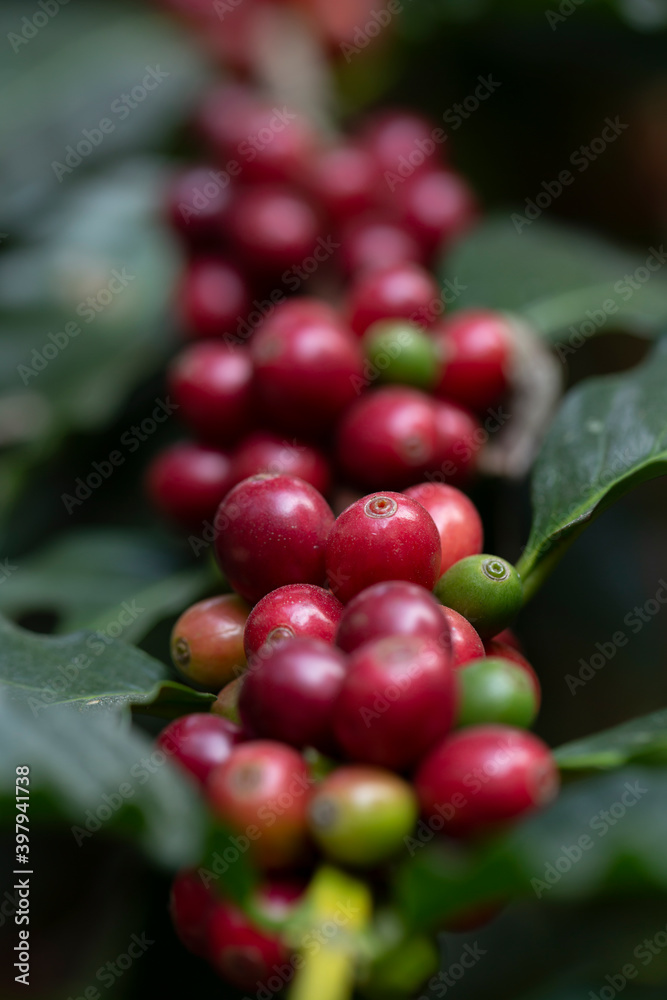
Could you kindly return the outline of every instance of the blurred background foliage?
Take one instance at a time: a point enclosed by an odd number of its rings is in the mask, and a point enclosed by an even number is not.
[[[5,0],[0,11],[2,109],[0,115],[0,556],[11,569],[0,585],[0,612],[37,631],[63,633],[105,620],[122,601],[150,594],[146,628],[125,636],[164,661],[169,624],[178,610],[217,583],[205,555],[195,560],[187,545],[155,521],[142,496],[142,473],[151,455],[179,432],[168,422],[134,449],[127,443],[166,392],[162,372],[179,339],[171,306],[180,254],[160,214],[164,187],[174,161],[187,159],[196,148],[186,123],[198,99],[217,74],[181,26],[149,4],[73,0],[15,52],[8,39],[32,6]],[[597,286],[661,246],[667,223],[667,3],[663,0],[562,0],[406,0],[392,31],[349,64],[339,58],[333,70],[341,120],[384,102],[419,108],[439,120],[489,75],[502,84],[448,139],[452,160],[469,176],[496,222],[487,242],[458,250],[444,268],[453,276],[465,267],[468,304],[480,302],[519,309],[534,304],[536,289],[525,281],[530,261],[508,218],[569,165],[571,153],[600,134],[606,118],[619,117],[629,127],[549,208],[549,220],[597,234],[574,265],[569,249],[554,252],[560,236],[547,228],[533,269],[556,292],[581,281]],[[585,685],[572,694],[565,680],[619,629],[628,614],[654,596],[667,576],[667,484],[661,479],[643,486],[604,515],[576,544],[518,622],[518,631],[543,682],[544,700],[538,731],[554,745],[667,705],[667,612],[657,614]],[[67,836],[45,830],[34,843],[41,896],[32,904],[51,934],[30,996],[42,1000],[79,996],[102,963],[124,950],[131,933],[145,930],[156,943],[128,975],[101,992],[111,998],[195,993],[201,998],[228,995],[217,979],[176,945],[165,914],[167,883],[126,846],[101,840],[82,853]],[[667,926],[667,907],[660,900],[575,911],[564,902],[552,907],[514,906],[482,933],[446,936],[446,961],[455,961],[466,941],[479,941],[488,953],[455,992],[463,997],[583,1000],[646,934]],[[646,338],[667,315],[661,274],[633,314],[583,345],[564,365],[565,384],[635,365],[645,354]],[[489,480],[473,491],[486,522],[487,549],[517,559],[531,527],[528,484]],[[112,102],[157,64],[169,75],[78,167],[58,181],[51,164],[107,113]],[[102,487],[68,513],[61,497],[119,446],[125,460]],[[76,310],[124,267],[133,280],[88,324]],[[664,997],[665,955],[623,991],[627,999]],[[40,372],[20,373],[72,321],[82,329]],[[8,984],[2,996],[20,995]]]

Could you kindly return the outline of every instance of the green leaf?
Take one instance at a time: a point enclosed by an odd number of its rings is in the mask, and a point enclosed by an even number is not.
[[[456,301],[456,308],[488,307],[517,313],[553,343],[564,342],[563,357],[570,346],[575,348],[595,332],[623,330],[646,336],[654,336],[667,322],[667,250],[658,245],[641,254],[625,251],[588,232],[540,218],[517,232],[509,212],[486,221],[460,242],[446,258],[441,269],[443,276],[458,280],[465,289]],[[626,279],[642,269],[633,280],[635,287]]]
[[[137,842],[151,859],[172,869],[196,863],[203,851],[208,823],[198,791],[145,736],[128,725],[126,717],[115,713],[78,713],[70,706],[57,706],[36,718],[27,705],[10,704],[4,696],[0,696],[0,817],[5,825],[12,825],[16,810],[16,767],[30,767],[29,804],[30,829],[57,820],[70,825],[75,842],[84,850],[92,837],[113,833]]]
[[[667,708],[646,716],[641,717],[584,738],[569,742],[555,751],[555,756],[561,770],[611,769],[621,767],[633,762],[660,764],[667,763]]]
[[[588,380],[573,389],[566,397],[547,435],[534,469],[532,483],[533,521],[529,539],[518,566],[524,581],[525,593],[529,597],[577,535],[589,523],[617,499],[642,482],[661,475],[667,470],[667,339],[662,339],[643,363],[628,373]]]
[[[81,632],[61,637],[44,636],[21,629],[0,618],[0,688],[9,702],[25,704],[35,717],[42,716],[45,710],[56,704],[69,703],[81,709],[104,709],[126,706],[140,706],[153,713],[170,716],[189,711],[206,710],[215,696],[198,692],[170,680],[168,668],[142,651],[100,632]]]

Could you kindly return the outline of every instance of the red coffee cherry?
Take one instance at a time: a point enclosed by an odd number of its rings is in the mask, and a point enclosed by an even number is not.
[[[260,105],[260,98],[251,88],[237,83],[231,85],[226,83],[211,90],[202,102],[197,114],[196,123],[199,133],[206,144],[212,147],[218,159],[224,161],[230,158],[240,159],[238,145],[247,135],[246,123]],[[201,0],[204,5],[207,0]]]
[[[523,648],[521,642],[511,628],[506,628],[496,635],[492,641],[495,641],[511,647],[523,654]]]
[[[452,609],[441,605],[440,610],[450,628],[453,666],[458,667],[485,655],[485,647],[481,638],[472,625],[460,614]],[[496,653],[487,655],[501,655]]]
[[[207,951],[210,962],[217,973],[226,981],[240,990],[252,991],[259,986],[266,988],[267,982],[276,974],[275,970],[289,960],[290,951],[277,934],[259,928],[252,924],[246,914],[231,903],[219,902],[210,918],[208,932]]]
[[[402,770],[416,763],[449,731],[453,723],[456,709],[456,692],[449,645],[435,640],[405,636],[395,636],[370,642],[359,648],[350,657],[348,668],[334,712],[334,731],[339,744],[352,760]]]
[[[188,347],[177,356],[169,369],[169,388],[179,408],[179,415],[203,440],[221,444],[231,444],[248,431],[254,420],[253,369],[249,353],[244,349],[230,347],[221,343],[203,342]]]
[[[435,466],[439,455],[439,442],[435,405],[428,395],[418,390],[400,386],[389,386],[362,395],[345,413],[338,427],[336,449],[338,460],[342,469],[352,482],[372,489],[384,488],[403,489]]]
[[[442,306],[438,285],[428,271],[416,264],[407,262],[361,274],[353,285],[349,295],[347,309],[351,325],[355,332],[361,336],[371,324],[385,318],[405,318],[428,327],[439,314],[438,308]]]
[[[434,136],[439,130],[427,119],[411,112],[396,110],[390,110],[377,115],[367,123],[363,131],[364,143],[374,158],[387,186],[387,192],[394,192],[403,181],[415,173],[433,166],[441,160],[444,154],[443,139],[438,143]]]
[[[347,670],[347,657],[331,644],[308,638],[290,638],[266,647],[253,663],[243,685],[239,701],[240,714],[244,725],[257,736],[277,740],[300,748],[310,746],[328,754],[335,751],[332,724],[334,706]]]
[[[368,642],[393,636],[407,636],[439,642],[445,648],[449,648],[450,642],[447,625],[443,625],[442,607],[430,592],[415,584],[402,581],[386,581],[369,587],[358,594],[343,608],[336,636],[336,644],[349,654]]]
[[[501,642],[497,638],[487,641],[484,645],[485,655],[489,657],[498,657],[509,660],[522,668],[530,678],[536,697],[538,710],[541,703],[541,684],[538,676],[531,664],[515,646],[511,646],[506,642]],[[500,635],[503,635],[511,630],[507,629]]]
[[[477,219],[477,204],[472,190],[461,176],[451,171],[434,170],[414,175],[396,190],[396,196],[400,220],[407,230],[413,234],[423,249],[429,254],[441,247],[445,249],[470,228]]]
[[[440,545],[437,530],[430,515],[416,502],[397,493],[386,492],[368,495],[355,502],[338,516],[330,532],[326,550],[326,572],[332,592],[344,603],[373,584],[389,580],[408,580],[431,591],[438,577],[440,562]]]
[[[274,275],[300,264],[313,253],[320,230],[320,221],[314,208],[297,190],[285,185],[278,184],[246,188],[238,192],[230,209],[228,217],[228,228],[230,240],[248,267],[260,272]]]
[[[356,387],[361,379],[363,360],[360,345],[333,309],[324,303],[306,299],[282,303],[255,334],[251,346],[257,384],[264,409],[271,421],[296,433],[309,436],[327,431],[358,393]]]
[[[420,245],[408,231],[394,221],[377,216],[355,218],[348,223],[341,233],[341,245],[340,254],[342,266],[346,274],[351,275],[376,269],[381,270],[408,262],[421,264],[424,256]]]
[[[465,838],[494,831],[552,801],[557,794],[559,785],[558,769],[549,748],[533,734],[503,725],[474,726],[451,734],[423,760],[415,776],[415,786],[425,819],[444,818],[443,832],[452,836]]]
[[[453,564],[466,556],[481,553],[483,545],[483,525],[476,507],[466,495],[454,487],[442,483],[426,482],[411,487],[404,491],[406,495],[417,501],[431,514],[440,535],[442,556],[441,573],[443,573]]]
[[[233,264],[220,257],[207,256],[196,258],[187,263],[182,278],[180,292],[180,312],[184,331],[190,338],[216,338],[235,329],[248,312],[250,305],[250,293],[242,272]]]
[[[437,439],[437,456],[434,462],[433,472],[454,484],[461,484],[469,481],[477,466],[482,447],[489,435],[482,429],[477,418],[469,411],[458,405],[444,400],[433,400],[434,405]]]
[[[245,669],[246,659],[243,647],[243,632],[250,608],[239,596],[228,594],[207,599],[193,605],[182,614],[174,626],[171,637],[171,653],[174,664],[185,677],[210,690],[219,690],[223,685],[237,676]]]
[[[232,456],[230,476],[234,485],[249,477],[264,473],[286,475],[301,479],[309,483],[322,494],[327,494],[330,488],[331,478],[327,460],[322,452],[310,445],[293,438],[289,438],[265,431],[258,431],[242,441]]]
[[[211,917],[217,905],[216,899],[202,881],[195,870],[183,870],[176,875],[171,886],[169,909],[173,925],[179,939],[188,950],[201,957],[208,957],[208,931]]]
[[[247,621],[244,634],[244,643],[247,656],[251,659],[266,644],[296,637],[316,639],[333,644],[337,626],[344,608],[339,600],[323,588],[308,584],[295,584],[281,587],[269,593],[256,604]]]
[[[152,504],[166,517],[188,528],[201,527],[202,523],[213,517],[217,508],[232,484],[230,457],[220,450],[190,442],[181,442],[166,449],[155,456],[148,468],[145,479],[146,492]]]
[[[333,220],[337,222],[343,219],[354,218],[372,206],[376,200],[376,190],[379,178],[377,168],[371,154],[361,147],[350,144],[341,144],[319,152],[308,166],[307,181],[310,190]]]
[[[157,744],[165,753],[173,757],[179,765],[204,785],[214,767],[228,758],[234,746],[241,741],[243,733],[240,727],[221,717],[205,713],[194,713],[175,719],[164,728],[158,737]]]
[[[508,390],[512,348],[511,326],[508,319],[502,314],[487,310],[471,310],[462,310],[442,322],[434,330],[444,362],[443,374],[435,390],[437,394],[460,403],[478,412],[482,412],[498,403]]]
[[[219,244],[221,230],[232,198],[232,188],[228,181],[225,184],[216,170],[211,164],[182,169],[172,180],[167,191],[166,208],[168,220],[175,231],[190,245],[207,246]]]
[[[288,584],[299,583],[321,584],[325,575],[325,543],[335,518],[325,500],[310,484],[291,476],[253,476],[239,484],[227,494],[216,515],[216,555],[222,571],[234,589],[253,604],[271,591]]]
[[[281,743],[265,740],[247,742],[235,747],[228,759],[213,770],[208,780],[207,793],[211,808],[222,823],[239,835],[245,836],[250,841],[249,852],[254,862],[262,869],[275,869],[288,867],[303,859],[307,847],[306,810],[311,780],[305,762],[297,751]]]

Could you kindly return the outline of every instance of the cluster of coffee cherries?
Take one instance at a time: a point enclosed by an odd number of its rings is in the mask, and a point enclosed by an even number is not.
[[[172,634],[172,656],[178,671],[195,684],[219,693],[211,713],[187,715],[169,724],[160,737],[161,747],[197,778],[212,812],[230,834],[232,854],[243,851],[266,879],[255,904],[264,917],[293,910],[319,860],[369,874],[377,885],[412,840],[427,834],[470,842],[488,836],[552,800],[559,786],[558,770],[548,747],[528,730],[540,706],[539,680],[508,629],[522,604],[522,584],[515,568],[503,558],[483,553],[482,524],[476,507],[462,491],[448,484],[423,482],[403,490],[374,492],[357,499],[336,517],[316,487],[295,476],[260,474],[244,479],[225,496],[215,516],[217,561],[234,592],[198,602],[180,617]],[[278,930],[268,931],[203,885],[196,872],[185,872],[174,883],[172,914],[180,937],[237,987],[254,988],[267,981],[290,953]]]
[[[228,490],[250,475],[271,471],[303,478],[341,509],[336,491],[401,490],[423,478],[461,485],[473,474],[488,435],[481,420],[507,394],[513,361],[511,323],[502,313],[468,308],[444,317],[444,296],[429,268],[436,252],[470,227],[476,216],[475,200],[465,180],[442,160],[446,144],[432,138],[440,133],[433,123],[413,113],[386,110],[361,123],[354,135],[327,141],[302,115],[273,105],[245,85],[232,84],[208,96],[197,122],[211,156],[210,164],[187,169],[173,182],[168,213],[188,252],[177,304],[187,344],[172,361],[168,376],[170,395],[192,436],[157,455],[148,473],[148,492],[158,510],[190,531],[209,521]]]

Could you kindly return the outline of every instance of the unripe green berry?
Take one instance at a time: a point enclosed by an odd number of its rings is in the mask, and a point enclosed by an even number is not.
[[[404,319],[391,319],[377,321],[365,333],[363,343],[366,356],[379,381],[384,382],[405,384],[425,389],[431,388],[440,376],[440,365],[435,342],[418,327]]]
[[[489,723],[501,723],[527,729],[535,719],[538,709],[535,687],[528,673],[517,664],[505,659],[493,657],[471,661],[457,670],[456,679],[459,686],[459,704],[457,722],[458,726],[465,726]]]
[[[455,564],[438,580],[433,592],[444,606],[451,608],[463,615],[475,628],[483,639],[491,638],[510,625],[521,608],[523,597],[523,588],[519,574],[512,564],[496,556],[483,554],[466,557]]]

